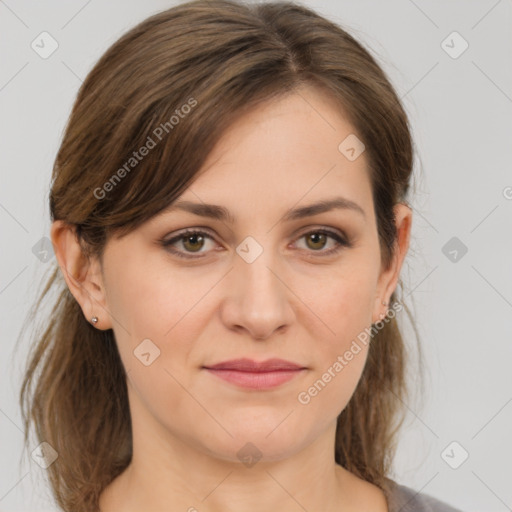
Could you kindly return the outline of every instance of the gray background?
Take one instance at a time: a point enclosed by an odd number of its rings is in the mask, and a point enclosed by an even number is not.
[[[512,509],[512,444],[510,437],[512,418],[511,328],[512,300],[512,173],[511,169],[512,125],[512,8],[510,0],[452,1],[361,1],[311,0],[304,3],[345,27],[373,52],[402,97],[412,123],[419,157],[416,162],[412,246],[402,274],[407,304],[413,301],[427,368],[424,397],[411,400],[394,467],[395,480],[435,496],[467,511],[499,512]],[[34,1],[0,0],[0,29],[2,64],[0,68],[1,141],[0,192],[1,256],[0,291],[2,354],[0,364],[0,512],[56,510],[43,479],[44,471],[27,455],[21,464],[22,430],[17,399],[26,344],[15,354],[16,339],[44,272],[56,261],[49,252],[45,261],[41,238],[49,236],[49,218],[46,201],[52,165],[77,88],[100,55],[126,30],[149,15],[175,4],[168,1]],[[43,60],[30,45],[45,30],[58,42],[58,50]],[[456,30],[469,45],[466,51],[454,58],[463,47],[463,40],[449,35]],[[410,326],[403,324],[409,345],[415,345]],[[465,450],[470,456],[456,469],[450,468],[460,463]],[[411,371],[411,383],[416,386],[415,371]]]

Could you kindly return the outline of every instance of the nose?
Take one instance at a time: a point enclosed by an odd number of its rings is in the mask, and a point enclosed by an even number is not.
[[[226,289],[229,291],[222,308],[221,315],[223,323],[231,330],[246,331],[254,340],[265,340],[271,337],[276,332],[284,332],[293,320],[294,314],[290,299],[293,295],[287,285],[284,272],[268,247],[254,261],[248,262],[237,254],[234,261],[234,266],[227,276]]]

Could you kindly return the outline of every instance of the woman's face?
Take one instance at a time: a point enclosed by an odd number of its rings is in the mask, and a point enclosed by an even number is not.
[[[92,303],[92,314],[99,316],[98,329],[113,328],[127,376],[133,428],[180,442],[220,459],[238,461],[244,456],[274,460],[287,457],[309,445],[334,424],[354,392],[364,366],[368,349],[361,336],[387,310],[380,300],[388,300],[395,287],[406,246],[392,269],[383,272],[366,157],[354,138],[354,129],[329,99],[316,90],[309,88],[253,110],[230,127],[208,158],[199,177],[177,201],[197,206],[168,209],[122,239],[111,239],[106,247],[99,287],[105,295],[96,295],[100,304]],[[300,371],[268,375],[268,388],[253,374],[230,372],[231,377],[245,376],[245,385],[221,378],[228,373],[204,368],[241,357],[261,362],[276,357],[299,365]],[[305,209],[309,205],[338,200],[341,207]],[[397,222],[411,210],[399,204]],[[200,234],[177,238],[186,229]],[[278,385],[279,374],[292,377]],[[227,212],[223,218],[210,212]]]

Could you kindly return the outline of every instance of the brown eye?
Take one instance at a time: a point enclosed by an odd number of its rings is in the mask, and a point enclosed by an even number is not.
[[[204,244],[204,237],[198,233],[187,235],[183,236],[183,245],[185,249],[194,252],[196,252],[201,249]]]
[[[177,256],[185,258],[198,258],[203,256],[209,251],[201,250],[205,247],[205,243],[208,239],[213,242],[214,240],[212,236],[205,232],[197,230],[188,230],[168,240],[162,240],[161,243],[168,251]],[[197,256],[192,255],[197,252]]]
[[[309,253],[319,253],[313,256],[320,256],[320,257],[333,255],[342,249],[352,247],[352,244],[349,239],[342,236],[336,232],[325,229],[320,229],[308,232],[301,236],[300,239],[305,239],[305,245]],[[328,244],[329,239],[334,241],[333,247],[327,250],[323,250]]]
[[[316,250],[321,249],[324,247],[327,241],[328,237],[323,233],[314,232],[307,235],[306,236],[307,243],[309,247]],[[308,243],[311,242],[311,244]]]

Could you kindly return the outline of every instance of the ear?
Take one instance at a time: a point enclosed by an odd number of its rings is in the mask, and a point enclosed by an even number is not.
[[[391,263],[388,269],[382,269],[379,277],[374,307],[372,323],[376,323],[384,317],[389,307],[382,304],[382,301],[388,302],[398,283],[401,268],[409,247],[412,222],[412,209],[404,203],[399,203],[394,206],[395,222],[397,230],[397,239],[394,248],[394,252]]]
[[[84,315],[90,323],[93,316],[98,316],[98,321],[94,326],[99,329],[104,330],[112,328],[111,318],[106,303],[106,295],[100,263],[97,258],[87,257],[83,251],[76,233],[76,226],[68,224],[60,220],[52,222],[51,231],[51,239],[57,260],[65,280],[70,291],[80,305]]]

